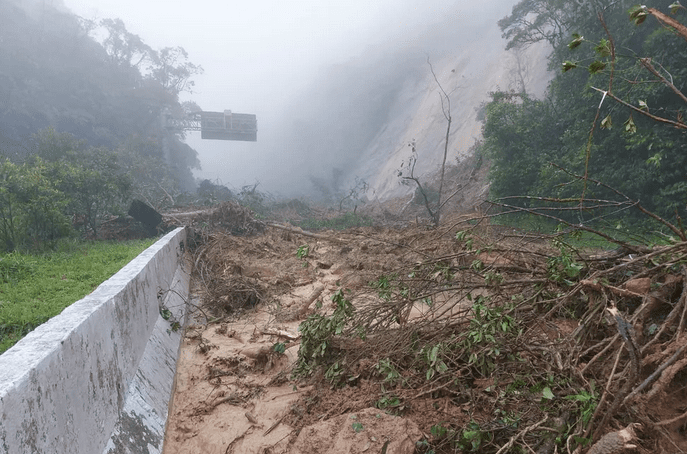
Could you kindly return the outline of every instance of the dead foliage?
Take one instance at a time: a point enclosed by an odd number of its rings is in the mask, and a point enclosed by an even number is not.
[[[687,319],[687,241],[669,245],[591,253],[573,247],[564,236],[540,236],[489,226],[477,219],[478,228],[464,223],[426,232],[424,240],[416,243],[408,236],[400,247],[411,249],[423,260],[399,264],[364,287],[345,294],[355,309],[341,334],[331,334],[323,348],[327,352],[311,362],[312,379],[329,381],[334,390],[374,386],[379,390],[375,402],[365,401],[361,406],[373,404],[386,411],[423,419],[425,440],[416,452],[556,452],[582,452],[606,434],[636,422],[638,452],[684,452],[687,448]],[[354,410],[318,389],[310,393],[293,412],[300,424]]]
[[[431,230],[419,225],[402,230],[356,229],[329,237],[275,229],[246,243],[229,233],[206,233],[195,257],[195,276],[207,293],[206,306],[216,319],[268,301],[277,287],[295,285],[301,273],[314,273],[320,262],[312,257],[312,268],[303,268],[293,254],[301,238],[327,243],[350,272],[341,274],[342,294],[354,310],[339,316],[345,325],[331,324],[331,304],[307,319],[336,327],[335,333],[318,332],[321,349],[311,344],[311,350],[321,352],[301,369],[318,386],[293,406],[291,424],[297,427],[371,406],[414,419],[425,433],[416,452],[485,452],[581,453],[594,445],[597,453],[609,440],[635,444],[638,452],[687,452],[687,242],[680,240],[668,245],[650,247],[620,242],[618,249],[603,252],[580,249],[569,241],[572,229],[558,235],[539,235],[493,225],[483,217],[447,219],[443,227]],[[261,259],[292,260],[262,271],[229,257],[236,248]],[[612,436],[630,426],[633,439]],[[276,235],[289,239],[288,249],[280,249]],[[301,346],[309,334],[302,329]],[[309,298],[297,311],[309,308]],[[374,263],[363,257],[376,257]]]
[[[116,240],[120,241],[125,240],[143,239],[149,236],[144,227],[137,221],[130,217],[114,217],[102,222],[98,230],[97,238],[101,240]]]
[[[241,264],[227,259],[232,255],[227,253],[227,248],[231,248],[231,234],[216,233],[208,236],[202,247],[195,251],[195,261],[194,272],[201,282],[203,289],[203,307],[214,319],[221,319],[245,309],[249,309],[264,301],[268,290],[261,281],[252,277],[243,275],[243,269]]]
[[[210,232],[219,232],[230,233],[234,235],[253,235],[264,231],[264,224],[260,221],[255,219],[254,212],[234,201],[226,201],[216,205],[200,209],[185,209],[181,211],[171,211],[163,214],[163,230],[166,231],[178,226],[188,226],[200,235]]]
[[[264,300],[265,289],[259,281],[238,275],[233,276],[229,276],[223,279],[212,279],[208,285],[208,296],[205,300],[205,305],[209,310],[209,312],[217,318],[222,318],[232,314],[239,310],[252,308]]]

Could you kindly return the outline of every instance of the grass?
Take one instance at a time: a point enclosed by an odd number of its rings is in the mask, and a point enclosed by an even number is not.
[[[87,295],[153,243],[155,239],[120,242],[96,242],[70,241],[60,242],[53,252],[38,254],[28,254],[16,252],[0,255],[0,354],[4,352],[37,326],[58,314],[65,308]]]
[[[337,230],[343,230],[354,227],[368,226],[372,226],[372,218],[366,216],[362,216],[352,213],[346,213],[346,214],[328,219],[309,218],[299,222],[291,222],[305,230],[313,230],[311,231],[328,229]]]
[[[648,218],[641,220],[628,217],[623,219],[609,220],[600,220],[588,223],[586,225],[615,239],[624,242],[637,245],[670,244],[672,232],[668,231],[662,224]],[[517,213],[508,215],[496,217],[491,220],[492,225],[502,225],[516,228],[523,231],[547,234],[555,234],[560,232],[573,230],[550,219],[525,213]],[[571,246],[578,249],[588,248],[605,250],[616,249],[618,245],[590,232],[582,230],[577,230],[565,236],[564,240]]]

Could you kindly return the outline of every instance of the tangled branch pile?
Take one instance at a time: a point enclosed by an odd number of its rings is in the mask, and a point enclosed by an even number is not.
[[[179,212],[171,212],[167,213],[163,216],[164,230],[168,230],[176,226],[187,226],[193,228],[197,232],[201,233],[214,232],[224,232],[236,235],[251,235],[264,231],[264,224],[260,221],[255,219],[254,214],[250,209],[230,200],[205,209]]]
[[[655,247],[637,255],[621,249],[594,255],[573,247],[569,236],[496,235],[483,229],[466,229],[454,235],[454,231],[444,230],[439,248],[435,238],[431,250],[420,251],[426,259],[378,277],[362,290],[338,293],[337,308],[331,316],[313,315],[301,327],[303,342],[309,344],[308,354],[300,354],[296,370],[301,376],[316,376],[319,369],[334,386],[361,386],[372,383],[380,388],[376,407],[408,416],[430,407],[436,410],[418,452],[535,452],[539,453],[580,452],[610,433],[589,452],[614,453],[637,437],[644,452],[687,450],[687,358],[684,351],[687,347],[687,242]],[[304,401],[305,410],[314,413],[321,395],[317,390]],[[329,417],[352,409],[343,405],[326,413]]]
[[[258,279],[243,275],[241,264],[234,262],[228,263],[226,259],[232,255],[228,249],[241,237],[254,235],[263,232],[265,227],[264,223],[254,218],[254,213],[249,209],[240,205],[234,201],[227,201],[206,209],[164,215],[167,228],[171,225],[187,225],[194,234],[195,242],[198,247],[194,252],[194,272],[203,288],[204,306],[213,318],[220,319],[246,308],[251,308],[264,301],[267,289]]]

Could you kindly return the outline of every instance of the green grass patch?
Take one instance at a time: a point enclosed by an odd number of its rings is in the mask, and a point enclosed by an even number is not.
[[[372,218],[366,216],[362,216],[352,213],[347,213],[343,215],[327,219],[319,218],[309,218],[299,222],[291,222],[305,230],[323,230],[327,229],[340,230],[344,230],[348,228],[367,226],[372,226]]]
[[[570,232],[562,238],[566,243],[575,248],[580,249],[585,248],[607,250],[618,248],[617,244],[591,232],[567,226],[550,219],[525,213],[516,213],[507,215],[491,218],[491,224],[511,227],[528,232],[553,235],[564,232]],[[627,218],[611,220],[601,219],[594,222],[590,222],[585,225],[616,240],[630,244],[639,245],[669,244],[678,238],[672,238],[673,234],[663,225],[652,219],[646,218],[641,221],[628,217]]]
[[[87,295],[153,243],[154,239],[120,242],[103,242],[61,241],[53,252],[40,254],[28,254],[16,252],[0,255],[0,354],[8,349],[29,332],[52,317],[59,314],[63,309]]]

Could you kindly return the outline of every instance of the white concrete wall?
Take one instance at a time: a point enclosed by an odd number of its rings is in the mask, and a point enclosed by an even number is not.
[[[89,295],[33,331],[0,357],[0,454],[45,454],[157,453],[161,451],[165,424],[182,332],[171,330],[171,323],[160,316],[161,304],[170,309],[175,319],[181,321],[185,310],[184,301],[188,294],[190,265],[183,260],[186,230],[179,228],[163,237]]]

